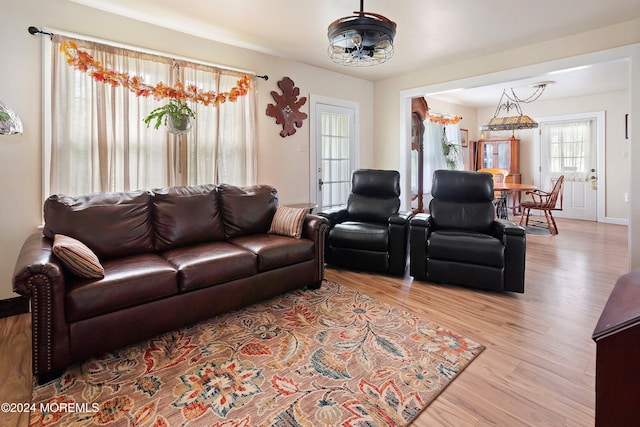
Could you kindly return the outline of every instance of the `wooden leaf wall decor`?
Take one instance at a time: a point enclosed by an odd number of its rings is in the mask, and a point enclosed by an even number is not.
[[[282,124],[283,130],[279,133],[282,138],[296,133],[295,127],[299,128],[303,125],[303,120],[308,117],[306,113],[299,111],[300,107],[306,103],[307,97],[298,98],[300,91],[289,77],[285,77],[277,83],[279,88],[282,90],[282,96],[275,91],[270,92],[277,104],[268,104],[266,114],[270,117],[274,117],[277,124]]]

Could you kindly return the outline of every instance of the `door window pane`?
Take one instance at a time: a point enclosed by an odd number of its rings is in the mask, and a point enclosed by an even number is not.
[[[345,205],[350,189],[350,180],[351,176],[350,163],[350,138],[349,115],[330,112],[322,112],[322,123],[321,127],[322,131],[321,139],[322,145],[322,157],[321,161],[322,167],[322,204],[323,208],[328,208]]]

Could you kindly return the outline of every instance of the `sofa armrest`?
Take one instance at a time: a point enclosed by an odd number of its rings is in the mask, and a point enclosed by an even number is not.
[[[329,227],[329,220],[325,217],[313,214],[307,214],[304,221],[302,237],[310,239],[314,241],[315,253],[315,259],[318,263],[317,268],[317,283],[315,288],[319,288],[324,278],[325,248],[326,235]]]
[[[52,241],[44,236],[40,231],[29,236],[25,241],[18,256],[14,270],[13,287],[14,292],[27,297],[32,298],[35,290],[34,286],[33,278],[39,276],[44,276],[47,282],[52,283],[62,280],[64,281],[62,266],[58,260],[53,254],[52,249]],[[43,286],[43,282],[37,282],[36,286]]]
[[[428,247],[427,242],[431,229],[431,215],[424,213],[416,213],[410,220],[410,275],[418,280],[426,280],[427,254]]]
[[[401,275],[406,270],[408,245],[409,241],[409,221],[412,215],[412,212],[399,212],[388,218],[389,230],[389,246],[388,250],[389,256],[389,263],[388,272],[392,274]]]
[[[522,227],[509,220],[496,218],[493,224],[493,228],[494,236],[502,240],[504,235],[525,236],[525,229]]]
[[[418,213],[414,215],[413,215],[410,220],[411,227],[431,228],[431,218],[430,214],[424,213]]]
[[[19,254],[14,271],[13,284],[13,289],[16,293],[30,298],[32,315],[32,362],[34,375],[43,375],[70,363],[68,323],[66,323],[64,306],[65,294],[65,277],[63,267],[52,251],[52,241],[39,232],[33,234],[26,239]]]
[[[413,216],[413,213],[410,211],[401,211],[389,217],[389,223],[391,224],[395,224],[404,225],[408,223]]]
[[[348,213],[346,207],[342,206],[343,207],[338,207],[327,209],[321,212],[316,213],[316,215],[326,218],[329,222],[329,227],[332,228],[337,224],[342,222],[346,220]]]
[[[516,292],[524,292],[524,282],[526,258],[526,233],[523,227],[517,225],[510,220],[500,219],[496,219],[493,226],[494,236],[502,241],[505,247],[505,263],[504,276],[505,290]]]
[[[324,236],[329,225],[329,220],[325,217],[319,215],[313,214],[307,214],[303,223],[302,237],[307,238],[312,240],[316,240],[322,238],[324,241]]]

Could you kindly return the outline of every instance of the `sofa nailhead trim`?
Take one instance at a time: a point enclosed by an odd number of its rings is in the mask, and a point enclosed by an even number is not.
[[[52,369],[52,358],[51,353],[52,349],[51,328],[52,306],[51,289],[50,282],[45,274],[36,274],[28,278],[27,287],[31,290],[32,302],[32,332],[33,358],[32,363],[34,374],[38,375],[40,372],[39,354],[40,355],[38,328],[40,318],[39,318],[41,298],[38,289],[43,288],[45,293],[44,298],[46,302],[45,310],[46,338],[46,356],[47,365],[46,370],[49,371]],[[47,284],[38,288],[33,282],[37,279],[41,280]]]

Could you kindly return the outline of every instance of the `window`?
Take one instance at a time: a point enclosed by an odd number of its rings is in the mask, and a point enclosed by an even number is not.
[[[590,165],[592,146],[592,134],[593,120],[579,120],[577,121],[571,121],[543,124],[542,135],[548,143],[548,170],[552,178],[563,175],[569,180],[578,180],[583,181],[587,179],[590,171]]]
[[[146,125],[143,121],[150,111],[162,105],[168,99],[156,100],[152,97],[141,97],[121,86],[116,87],[96,81],[89,75],[74,69],[66,63],[66,56],[60,52],[60,46],[64,41],[73,40],[80,49],[87,52],[109,69],[140,77],[151,86],[161,81],[171,87],[178,81],[187,86],[194,85],[203,91],[225,92],[236,85],[243,73],[180,59],[176,59],[95,42],[73,39],[56,35],[50,43],[51,55],[51,100],[46,105],[45,117],[46,123],[45,151],[44,196],[56,193],[73,195],[105,191],[125,191],[174,185],[192,185],[208,183],[227,183],[239,185],[255,184],[256,174],[255,122],[255,90],[235,101],[216,106],[190,105],[198,115],[191,131],[185,135],[173,135],[161,128],[157,130]]]

